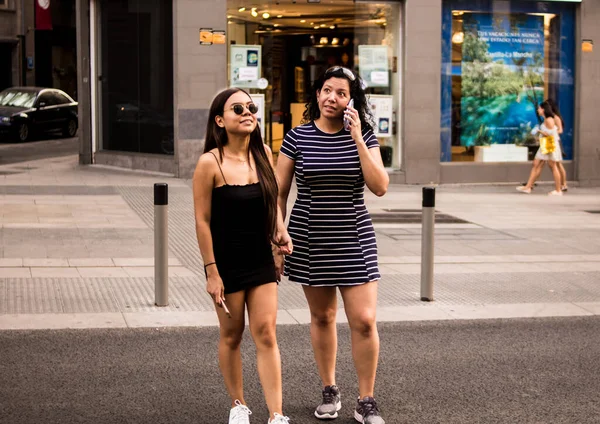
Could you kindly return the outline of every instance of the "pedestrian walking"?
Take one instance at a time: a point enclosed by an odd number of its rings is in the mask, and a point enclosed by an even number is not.
[[[564,152],[561,135],[564,131],[564,122],[562,116],[556,103],[554,100],[550,98],[546,100],[552,109],[557,127],[558,132],[559,136],[559,143],[561,154]],[[566,171],[561,160],[558,164],[558,168],[561,176],[561,191],[565,192],[568,191],[567,176]]]
[[[380,278],[377,260],[376,238],[369,214],[364,203],[364,184],[375,194],[382,197],[386,192],[390,179],[383,165],[378,142],[369,123],[371,114],[360,78],[350,69],[337,66],[328,69],[314,84],[304,116],[304,123],[287,133],[281,148],[277,166],[277,175],[280,186],[279,205],[284,217],[292,179],[295,174],[298,194],[290,218],[288,230],[294,244],[294,252],[285,259],[284,272],[292,282],[302,284],[311,314],[311,337],[315,358],[322,383],[322,400],[313,414],[320,419],[335,419],[341,407],[340,390],[336,384],[337,331],[336,326],[337,301],[336,292],[339,287],[351,331],[353,358],[358,377],[359,395],[354,414],[358,422],[369,424],[383,424],[378,405],[373,396],[379,351],[379,338],[376,325],[377,282]],[[278,267],[282,268],[282,259],[278,257]]]
[[[291,253],[292,245],[277,207],[277,186],[270,149],[263,144],[256,116],[257,108],[248,93],[235,87],[219,93],[212,102],[207,123],[204,153],[199,159],[193,178],[193,190],[197,237],[204,264],[208,292],[214,301],[220,327],[219,363],[224,382],[232,401],[228,424],[248,424],[251,411],[244,401],[240,344],[245,326],[245,312],[247,308],[250,331],[256,346],[258,371],[270,416],[268,423],[284,424],[290,421],[282,413],[281,359],[276,337],[277,293],[277,277],[271,245],[272,240],[282,253]]]
[[[544,122],[533,132],[540,137],[540,147],[537,151],[527,184],[524,186],[518,186],[517,190],[526,194],[530,194],[536,180],[539,176],[544,162],[547,162],[552,172],[555,183],[555,189],[548,193],[549,195],[558,196],[562,195],[561,184],[561,176],[557,164],[562,161],[562,154],[558,140],[559,139],[558,128],[554,117],[554,113],[549,103],[545,100],[538,108],[537,113],[544,118]]]

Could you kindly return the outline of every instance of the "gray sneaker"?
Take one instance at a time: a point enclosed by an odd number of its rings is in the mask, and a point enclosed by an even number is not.
[[[331,385],[324,388],[322,392],[322,402],[316,409],[314,414],[317,418],[325,420],[338,418],[338,412],[341,408],[341,402],[340,391],[336,385]]]
[[[385,421],[381,418],[379,410],[376,402],[374,398],[370,397],[364,397],[363,399],[359,399],[355,411],[354,415],[357,422],[364,424],[385,424]]]

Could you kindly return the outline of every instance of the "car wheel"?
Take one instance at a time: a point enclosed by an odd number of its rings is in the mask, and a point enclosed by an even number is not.
[[[78,122],[74,119],[69,119],[69,120],[63,130],[63,136],[66,137],[74,137],[77,132],[78,126]]]
[[[30,126],[26,123],[20,123],[17,128],[17,131],[16,136],[18,141],[21,142],[25,142],[29,140],[31,136]]]

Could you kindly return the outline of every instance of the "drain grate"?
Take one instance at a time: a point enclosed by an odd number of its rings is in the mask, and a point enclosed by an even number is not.
[[[377,223],[395,223],[414,224],[422,222],[422,210],[418,209],[384,209],[385,213],[372,213],[371,216],[372,222]],[[441,213],[436,210],[435,217],[435,222],[439,224],[470,224],[470,222],[448,214]]]

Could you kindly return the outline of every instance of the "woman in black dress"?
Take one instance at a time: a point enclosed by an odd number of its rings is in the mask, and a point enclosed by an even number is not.
[[[280,253],[291,253],[292,246],[277,206],[277,186],[270,149],[263,144],[256,116],[257,108],[248,94],[243,90],[232,88],[219,93],[213,101],[209,115],[204,153],[199,159],[193,178],[193,188],[197,236],[207,279],[207,291],[214,300],[220,325],[219,362],[224,381],[232,400],[229,423],[247,424],[251,413],[244,401],[240,344],[245,325],[245,309],[247,308],[251,333],[256,345],[258,370],[270,415],[269,423],[285,424],[289,421],[282,413],[281,359],[276,339],[277,276],[270,242],[280,246]]]
[[[379,340],[376,324],[377,281],[380,277],[377,262],[377,249],[374,230],[364,202],[364,184],[375,194],[382,197],[386,192],[390,179],[383,165],[378,142],[369,123],[370,110],[359,77],[349,69],[337,66],[327,70],[323,76],[315,82],[304,117],[305,124],[298,126],[286,134],[278,159],[277,175],[280,186],[279,205],[284,217],[291,182],[295,174],[298,193],[290,218],[288,229],[294,243],[294,252],[285,259],[284,271],[290,281],[302,284],[311,312],[311,334],[314,353],[323,386],[321,404],[317,406],[314,415],[320,419],[335,419],[341,406],[339,390],[335,380],[335,370],[337,347],[336,319],[337,307],[336,289],[339,288],[351,331],[353,358],[358,377],[359,399],[354,414],[357,421],[368,424],[384,424],[373,396],[379,349]],[[349,124],[345,129],[344,117]]]

